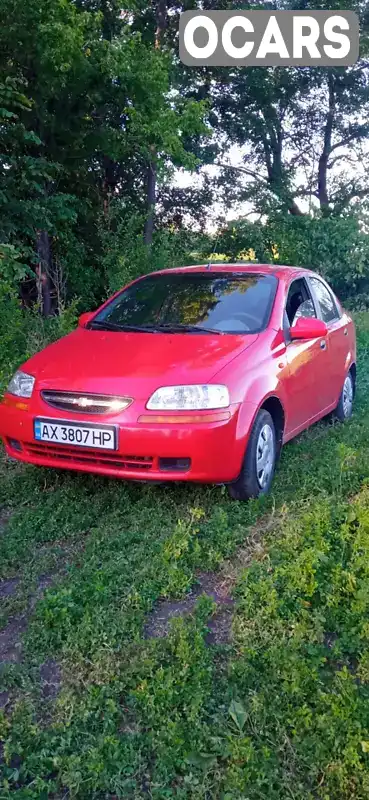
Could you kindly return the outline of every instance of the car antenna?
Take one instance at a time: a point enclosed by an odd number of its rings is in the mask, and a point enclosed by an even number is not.
[[[212,266],[210,262],[206,265],[206,269],[209,270],[211,267]]]

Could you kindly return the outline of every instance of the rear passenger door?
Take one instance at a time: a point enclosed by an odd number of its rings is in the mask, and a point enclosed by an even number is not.
[[[320,318],[327,324],[328,330],[328,341],[330,388],[330,404],[337,403],[342,389],[347,368],[347,357],[349,346],[347,323],[346,317],[341,312],[332,292],[326,283],[321,279],[315,276],[309,276],[309,282],[315,301]]]

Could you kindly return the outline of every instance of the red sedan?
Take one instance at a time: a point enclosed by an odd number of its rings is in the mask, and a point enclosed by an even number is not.
[[[312,272],[297,268],[267,265],[211,264],[152,273],[137,280],[109,299],[98,311],[81,315],[78,329],[29,359],[13,376],[0,408],[0,431],[9,457],[40,466],[64,468],[136,480],[181,480],[228,484],[233,498],[246,499],[269,491],[281,445],[332,411],[341,421],[351,417],[355,389],[356,369],[356,344],[354,324],[324,280]]]

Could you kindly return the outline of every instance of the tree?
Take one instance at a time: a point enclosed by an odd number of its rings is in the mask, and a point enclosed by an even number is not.
[[[10,23],[0,31],[0,77],[9,88],[9,81],[19,81],[26,94],[27,104],[18,109],[17,121],[8,117],[1,162],[1,176],[7,208],[14,208],[22,223],[11,227],[9,213],[5,217],[3,237],[5,244],[17,242],[38,277],[39,297],[45,314],[52,308],[51,298],[58,276],[57,264],[63,262],[71,272],[67,279],[70,287],[83,285],[76,270],[85,269],[84,282],[96,288],[96,300],[103,290],[105,245],[104,226],[110,226],[109,203],[121,197],[120,207],[129,226],[129,214],[135,219],[146,214],[146,171],[154,149],[156,173],[160,181],[174,163],[192,167],[195,163],[182,144],[182,138],[203,129],[203,106],[170,91],[171,56],[152,45],[132,23],[121,19],[118,4],[73,3],[69,0],[46,0],[41,5],[35,0],[31,0],[25,5],[19,0],[0,0],[1,10]],[[89,276],[92,267],[95,279]]]
[[[216,145],[221,148],[217,161],[221,168],[219,187],[223,192],[225,202],[230,203],[235,199],[250,200],[258,211],[267,213],[276,206],[297,217],[307,210],[306,202],[326,215],[333,213],[339,214],[354,201],[369,194],[369,181],[363,166],[369,134],[369,48],[368,44],[369,12],[367,5],[359,2],[347,3],[342,0],[338,6],[356,9],[361,19],[361,58],[354,67],[334,68],[206,68],[192,71],[188,79],[188,91],[192,96],[207,97],[211,105],[211,120]],[[278,0],[258,6],[282,10],[316,10],[316,2]],[[233,144],[241,149],[240,162],[236,165],[227,162],[227,152]],[[338,4],[329,0],[322,0],[318,8],[335,9]],[[213,0],[206,0],[201,5],[204,10],[213,8]]]
[[[1,52],[0,73],[4,87],[20,85],[27,96],[27,103],[19,104],[15,99],[17,110],[14,122],[3,135],[1,160],[1,176],[7,211],[3,216],[2,238],[6,241],[17,241],[28,258],[29,265],[34,267],[39,289],[39,297],[45,314],[51,313],[50,291],[53,280],[53,248],[51,238],[58,235],[62,227],[74,222],[76,218],[76,198],[66,184],[66,160],[78,154],[71,149],[80,135],[80,118],[72,113],[81,75],[87,64],[84,43],[87,31],[87,18],[78,16],[74,8],[60,0],[47,0],[41,5],[31,0],[25,5],[17,0],[2,0],[2,12],[8,23],[0,31],[0,46]]]

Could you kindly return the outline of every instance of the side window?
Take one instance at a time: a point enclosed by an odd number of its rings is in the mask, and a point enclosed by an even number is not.
[[[302,316],[307,317],[317,317],[316,313],[309,289],[305,280],[306,279],[301,278],[292,282],[288,294],[286,304],[286,313],[289,326],[292,327],[296,322],[298,318]]]
[[[312,277],[310,281],[318,301],[323,321],[327,324],[339,318],[340,315],[336,306],[336,304],[332,295],[328,289],[318,278]]]

